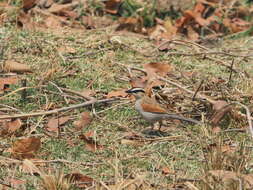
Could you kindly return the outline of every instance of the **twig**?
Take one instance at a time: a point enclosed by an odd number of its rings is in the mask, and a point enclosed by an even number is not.
[[[253,55],[237,55],[225,52],[219,52],[215,51],[217,52],[204,52],[192,53],[176,52],[169,52],[165,54],[168,55],[178,55],[187,56],[191,56],[206,55],[225,55],[235,57],[250,57]]]
[[[120,123],[113,122],[106,120],[99,116],[98,115],[95,109],[95,107],[93,107],[92,111],[94,116],[98,118],[98,119],[103,121],[112,125],[115,125],[122,129],[124,129],[128,131],[129,131],[129,128],[120,124]],[[133,132],[132,129],[131,132]]]
[[[197,94],[204,82],[204,80],[201,80],[201,82],[198,87],[193,96],[192,99],[194,101]]]
[[[93,100],[88,101],[83,103],[61,108],[47,111],[38,112],[32,113],[20,114],[8,115],[4,115],[0,116],[0,120],[3,119],[21,118],[33,117],[34,116],[47,115],[56,114],[56,113],[79,108],[88,106],[93,104],[102,103],[111,102],[117,100],[119,100],[115,98],[110,98],[112,99]]]
[[[78,162],[70,161],[62,159],[57,159],[53,160],[34,160],[31,162],[36,163],[62,163],[71,164],[78,165],[89,166],[100,165],[100,163],[90,163]],[[15,159],[5,157],[1,156],[0,157],[0,162],[3,162],[13,164],[22,164],[23,162],[23,161]]]
[[[156,77],[160,80],[166,82],[172,85],[177,87],[182,90],[190,94],[194,95],[195,93],[192,91],[183,86],[182,86],[179,84],[175,82],[169,80],[162,77]],[[215,102],[215,101],[208,97],[204,95],[198,94],[196,94],[196,97],[199,97],[200,99],[207,100],[209,103],[214,104]]]
[[[2,180],[0,180],[0,184],[6,187],[17,189],[18,188],[14,188],[12,185],[8,184]],[[5,189],[4,187],[3,189]]]
[[[88,96],[86,96],[81,93],[80,92],[65,88],[63,88],[61,87],[60,89],[65,92],[68,92],[79,96],[87,100],[94,100],[95,98]]]
[[[233,72],[232,71],[234,63],[234,59],[233,58],[231,65],[230,73],[228,83],[230,83],[230,80],[231,82]]]
[[[0,101],[1,100],[5,98],[18,92],[21,91],[25,90],[26,89],[37,88],[39,87],[23,87],[19,88],[13,91],[8,94],[4,95],[5,96],[0,97]]]
[[[57,85],[51,81],[48,82],[51,84],[56,88],[57,88],[60,93],[63,94],[63,99],[64,97],[65,103],[67,103],[68,105],[69,102],[63,92],[61,88]]]
[[[250,132],[252,139],[253,137],[253,130],[252,121],[251,114],[249,108],[245,105],[239,102],[232,102],[241,106],[246,110],[246,114],[249,126],[248,125],[249,131]]]
[[[19,109],[3,104],[0,104],[1,107],[9,108],[9,109],[22,113]]]
[[[104,182],[100,180],[99,182],[105,189],[110,190],[112,189],[108,187]]]

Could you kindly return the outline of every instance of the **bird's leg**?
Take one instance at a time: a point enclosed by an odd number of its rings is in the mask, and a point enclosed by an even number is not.
[[[162,121],[159,121],[159,126],[158,130],[159,132],[162,126]]]

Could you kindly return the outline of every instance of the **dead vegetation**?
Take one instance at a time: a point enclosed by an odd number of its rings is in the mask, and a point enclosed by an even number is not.
[[[252,6],[249,2],[229,1],[199,1],[184,7],[176,5],[166,6],[167,1],[160,1],[149,3],[128,0],[88,1],[75,0],[71,1],[25,1],[1,1],[0,18],[0,59],[1,63],[0,84],[0,188],[5,189],[104,189],[193,189],[214,190],[223,189],[252,189],[252,139],[253,135],[252,122],[252,36]],[[172,113],[200,121],[204,124],[192,126],[176,120],[164,121],[161,131],[149,130],[149,124],[137,116],[132,106],[134,99],[124,91],[132,87],[142,87],[150,97],[154,98]],[[175,15],[175,9],[179,14]]]

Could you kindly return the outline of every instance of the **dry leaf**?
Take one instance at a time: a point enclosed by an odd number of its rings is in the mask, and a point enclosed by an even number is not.
[[[12,178],[11,178],[7,180],[10,184],[16,188],[21,185],[23,185],[27,183],[25,182],[27,181],[18,179]]]
[[[91,97],[95,95],[97,93],[93,90],[87,89],[83,89],[81,92],[82,95],[86,97]]]
[[[8,90],[9,85],[14,84],[16,84],[18,82],[18,78],[16,77],[6,77],[2,78],[1,76],[0,81],[0,93],[1,93],[6,90]]]
[[[67,46],[63,46],[57,49],[60,53],[65,54],[67,53],[74,54],[76,53],[76,50],[74,48]]]
[[[84,112],[82,113],[81,114],[81,119],[76,121],[73,123],[77,130],[80,130],[84,127],[91,123],[91,117],[89,112]]]
[[[143,25],[141,20],[137,18],[133,17],[120,17],[118,20],[120,24],[119,25],[116,29],[116,31],[125,30],[133,32],[141,33],[142,31]]]
[[[121,89],[121,90],[112,91],[108,93],[106,97],[108,98],[119,97],[123,97],[124,98],[128,96],[128,93],[124,92],[127,91],[125,89]]]
[[[199,34],[195,31],[194,30],[191,26],[188,26],[187,29],[187,37],[192,41],[197,41],[199,38]]]
[[[14,72],[21,73],[28,72],[32,72],[31,68],[28,65],[24,64],[11,60],[7,60],[6,62],[5,60],[4,67],[4,71],[7,72]]]
[[[37,4],[38,0],[23,0],[22,3],[22,8],[27,11],[28,10],[35,6]]]
[[[66,116],[64,117],[56,118],[52,118],[48,121],[47,128],[48,131],[56,132],[58,131],[58,127],[64,124],[68,121],[70,120],[70,116]]]
[[[234,181],[236,182],[243,181],[243,186],[247,189],[252,189],[253,187],[253,175],[251,174],[246,175],[244,174],[237,173],[232,171],[218,170],[213,170],[209,171],[209,174],[214,177],[218,179],[218,180],[222,180],[222,182],[226,182],[228,183]]]
[[[221,132],[221,128],[219,127],[214,127],[213,129],[212,127],[212,131],[215,135],[216,134]]]
[[[33,137],[28,138],[19,140],[13,143],[11,151],[13,156],[16,158],[23,158],[21,159],[28,158],[33,158],[35,156],[35,152],[38,151],[41,145],[41,142],[39,138]]]
[[[32,175],[37,174],[39,174],[41,176],[42,173],[41,172],[37,166],[30,160],[24,159],[23,163],[22,164],[22,170],[24,173],[28,173]]]
[[[217,125],[226,114],[231,111],[231,106],[228,106],[228,103],[226,101],[222,101],[223,100],[219,101],[215,101],[215,103],[213,103],[213,107],[214,113],[212,116],[211,120],[210,121],[213,125]]]
[[[80,173],[70,173],[72,174],[68,174],[64,176],[66,178],[72,182],[73,183],[80,188],[88,188],[86,187],[91,186],[94,181],[94,179],[85,175],[84,175]]]
[[[62,21],[58,18],[54,16],[47,16],[44,20],[45,27],[48,28],[53,29],[57,29],[62,27]]]
[[[145,88],[145,87],[147,84],[148,79],[146,78],[148,77],[144,76],[142,77],[138,77],[132,78],[130,79],[130,83],[133,88],[136,87]]]
[[[105,3],[105,11],[111,14],[117,14],[119,6],[120,6],[121,2],[121,0],[107,0]]]
[[[144,64],[144,66],[143,66],[147,73],[149,77],[152,77],[157,75],[162,77],[167,75],[168,73],[172,71],[172,66],[168,64],[164,63],[156,62],[151,62],[153,63]]]
[[[80,137],[86,144],[85,143],[85,148],[90,151],[95,152],[98,150],[104,149],[103,148],[103,146],[98,144],[97,141],[96,141],[93,139],[94,133],[95,132],[92,131],[88,132],[82,135],[80,135]]]
[[[13,133],[21,127],[22,123],[20,119],[16,119],[12,121],[6,121],[0,122],[0,128],[1,128],[0,132],[0,136],[4,136],[13,134]]]
[[[172,172],[170,168],[166,167],[164,167],[160,170],[162,170],[162,174],[166,175],[175,173],[173,172]]]
[[[63,4],[59,4],[55,3],[47,10],[51,13],[53,13],[61,16],[65,16],[66,11],[70,11],[72,10],[80,4],[77,2],[72,2],[74,3]]]

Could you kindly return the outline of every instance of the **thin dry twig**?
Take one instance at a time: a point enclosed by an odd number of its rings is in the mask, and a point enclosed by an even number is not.
[[[249,131],[250,132],[252,139],[253,137],[253,132],[252,119],[251,115],[250,110],[247,106],[239,102],[234,102],[232,103],[237,104],[244,108],[246,111],[247,121],[248,119],[248,123],[249,127],[248,125]]]
[[[94,100],[95,98],[88,96],[86,96],[81,93],[80,92],[65,88],[63,88],[61,87],[60,89],[65,92],[71,93],[79,96],[87,100]]]
[[[77,165],[90,166],[99,165],[102,163],[97,163],[81,162],[77,162],[61,159],[56,159],[54,160],[34,160],[31,162],[36,163],[63,163]],[[23,164],[23,161],[15,159],[2,156],[0,156],[0,162],[6,163],[9,164]]]
[[[67,99],[66,94],[65,96],[62,90],[58,85],[51,81],[48,82],[54,86],[54,87],[58,89],[58,90],[62,95],[64,99],[66,104],[70,103],[69,102]]]
[[[85,102],[80,104],[72,105],[68,107],[64,107],[57,109],[46,111],[31,113],[20,114],[8,115],[4,115],[0,116],[0,120],[3,119],[23,118],[32,117],[34,116],[47,115],[55,114],[61,112],[75,109],[88,106],[94,104],[105,103],[114,101],[119,99],[113,98],[108,99],[96,100],[96,99]]]

